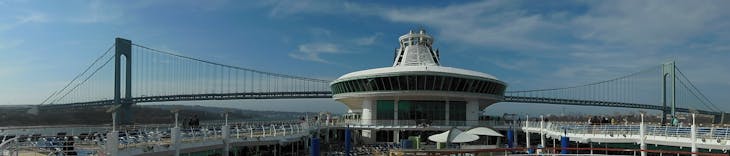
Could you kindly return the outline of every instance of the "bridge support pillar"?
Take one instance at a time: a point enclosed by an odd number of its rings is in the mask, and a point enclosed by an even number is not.
[[[644,115],[642,112],[641,116],[640,129],[640,136],[639,141],[641,153],[641,156],[645,156],[647,155],[646,148],[646,140],[645,142],[646,137],[645,135],[646,129],[644,121]]]
[[[114,105],[121,105],[120,113],[118,113],[122,124],[131,124],[133,120],[133,114],[131,109],[131,105],[133,105],[132,98],[132,57],[132,42],[129,40],[121,38],[115,38],[115,71],[114,94]],[[122,57],[124,57],[125,67],[124,82],[125,80],[125,88],[124,99],[122,99],[121,87],[122,79],[122,73],[121,68],[122,64]]]
[[[692,118],[691,133],[691,148],[692,156],[697,156],[698,149],[697,148],[696,141],[697,143],[696,133],[697,135],[697,128],[695,122],[695,114],[692,114]]]
[[[661,99],[663,105],[662,122],[663,125],[667,122],[665,121],[667,112],[668,111],[671,113],[671,118],[670,122],[672,126],[677,124],[676,113],[676,72],[675,74],[676,68],[674,60],[669,62],[664,63],[662,69],[662,101]],[[667,104],[671,102],[671,108],[667,111]]]

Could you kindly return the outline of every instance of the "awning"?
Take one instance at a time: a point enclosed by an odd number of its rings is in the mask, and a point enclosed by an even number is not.
[[[458,129],[454,128],[450,130],[442,133],[433,135],[428,137],[429,140],[436,142],[442,142],[461,143],[474,141],[480,139],[477,135],[465,133]]]
[[[489,128],[483,127],[477,127],[470,129],[463,133],[471,134],[476,135],[494,136],[503,137],[505,137],[504,136],[496,131]]]

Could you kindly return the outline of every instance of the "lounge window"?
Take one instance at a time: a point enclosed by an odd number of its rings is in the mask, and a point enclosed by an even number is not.
[[[425,86],[424,90],[434,90],[434,81],[435,77],[433,76],[425,76]]]
[[[351,85],[350,87],[349,83],[345,82],[341,82],[343,86],[344,88],[345,86],[345,92],[352,92]]]
[[[454,80],[453,78],[449,77],[445,77],[444,82],[442,86],[442,90],[447,91],[451,91],[451,86]]]
[[[391,80],[391,77],[385,77],[387,78],[383,78],[385,85],[385,90],[394,90],[393,87]]]
[[[385,89],[384,86],[383,78],[381,77],[376,78],[374,79],[377,87],[376,86],[376,90],[383,90]]]
[[[415,76],[407,76],[408,91],[409,90],[416,90],[417,86],[417,77]]]
[[[424,90],[426,82],[425,80],[425,76],[419,75],[421,76],[416,76],[416,83],[417,81],[416,86],[417,84],[416,89],[419,90]]]
[[[449,87],[449,91],[459,91],[457,90],[459,86],[462,79],[458,78],[454,78],[453,82],[452,83]]]
[[[398,89],[401,90],[407,90],[408,88],[407,82],[408,83],[406,76],[398,76],[398,83],[400,88]]]
[[[392,100],[378,100],[376,104],[376,110],[377,108],[376,116],[376,120],[393,120],[394,118],[394,101]]]

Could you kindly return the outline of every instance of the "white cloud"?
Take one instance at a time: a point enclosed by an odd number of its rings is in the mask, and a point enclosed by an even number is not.
[[[307,44],[302,44],[298,46],[298,51],[296,52],[289,53],[289,56],[293,58],[307,61],[311,61],[323,63],[332,63],[322,58],[321,58],[320,54],[333,54],[340,53],[342,52],[337,45],[336,45],[332,43],[305,43]]]
[[[357,38],[354,40],[355,44],[364,46],[371,45],[375,43],[378,37],[382,36],[382,33],[375,33],[374,35],[365,37]]]
[[[6,67],[0,67],[0,78],[4,78],[4,77],[12,75],[16,73],[18,71],[14,68]]]
[[[26,12],[25,14],[17,16],[13,19],[13,21],[6,23],[0,23],[0,31],[4,31],[9,30],[24,24],[35,23],[44,23],[49,21],[49,20],[46,14],[42,12],[38,12],[32,11],[34,12]]]
[[[19,23],[40,23],[47,22],[48,20],[47,16],[43,13],[37,12],[33,12],[29,14],[24,16],[17,17]]]
[[[354,3],[322,3],[316,2],[312,3],[302,2],[276,1],[271,6],[274,13],[285,11],[287,15],[302,13],[351,13],[368,16],[378,16],[390,21],[407,23],[424,24],[428,27],[437,29],[439,39],[466,43],[474,45],[505,45],[517,49],[545,49],[554,48],[551,44],[538,41],[530,38],[531,32],[546,28],[555,29],[555,24],[544,22],[543,17],[539,15],[530,15],[519,9],[514,9],[516,5],[502,1],[482,1],[471,3],[451,5],[442,8],[434,7],[392,7]],[[367,41],[371,38],[363,38],[362,41]]]
[[[79,15],[75,16],[70,19],[71,22],[88,23],[97,23],[117,21],[119,19],[124,16],[124,6],[120,4],[111,4],[106,1],[96,0],[91,0],[88,4],[81,12]]]
[[[22,40],[8,40],[10,41],[4,40],[0,40],[0,50],[5,49],[11,49],[16,47],[22,44],[23,44],[24,41]]]
[[[310,34],[315,37],[328,37],[332,36],[332,31],[328,29],[322,28],[310,28],[309,31]]]
[[[591,40],[597,40],[609,43],[648,45],[655,45],[662,46],[668,44],[676,44],[686,42],[693,37],[703,35],[709,35],[704,33],[709,28],[728,24],[725,20],[729,12],[727,7],[730,3],[723,1],[714,1],[720,3],[700,3],[688,1],[678,1],[670,3],[663,1],[613,1],[594,5],[589,12],[574,19],[572,24],[580,38]]]
[[[267,1],[260,4],[267,7],[271,7],[269,14],[270,17],[276,17],[292,15],[298,13],[308,12],[327,13],[339,12],[341,7],[341,3],[335,1],[325,2],[327,1],[305,0],[273,0],[271,1]]]

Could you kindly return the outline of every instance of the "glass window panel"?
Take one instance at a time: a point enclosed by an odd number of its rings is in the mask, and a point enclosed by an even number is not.
[[[362,87],[361,83],[358,82],[358,80],[352,80],[352,82],[355,86],[356,91],[359,92],[363,91],[363,87]]]
[[[377,84],[377,90],[385,90],[384,79],[385,78],[379,77],[375,79]]]
[[[357,85],[358,87],[358,91],[363,92],[361,91],[366,91],[365,87],[366,89],[366,87],[362,79],[359,79],[354,81]]]
[[[340,89],[339,89],[341,93],[342,91],[342,93],[346,92],[345,86],[344,83],[340,82],[342,83],[338,83],[340,84],[338,85]]]
[[[337,94],[340,93],[339,90],[339,83],[335,83],[337,84],[334,84],[332,88],[333,90],[333,94]]]
[[[423,101],[407,100],[403,100],[398,102],[399,107],[399,120],[427,120],[434,121],[445,120],[445,101]]]
[[[384,79],[383,77],[384,89],[385,90],[393,90],[392,85],[390,79],[390,77],[385,77]]]
[[[469,86],[469,87],[468,91],[470,92],[474,92],[479,86],[481,82],[482,81],[476,80],[472,80],[472,82]]]
[[[485,84],[480,92],[481,93],[487,93],[488,95],[489,90],[489,86],[493,83],[489,82]]]
[[[436,77],[435,86],[436,84],[435,90],[443,90],[443,86],[445,81],[444,79],[446,79],[442,76],[436,76],[435,79]]]
[[[471,87],[472,88],[468,91],[471,92],[478,93],[478,91],[483,83],[484,83],[483,81],[475,80]]]
[[[407,86],[408,90],[415,90],[416,88],[416,77],[414,76],[408,75],[410,76],[406,76],[407,78]]]
[[[412,107],[413,107],[410,101],[402,100],[400,101],[398,101],[398,116],[399,120],[413,120],[412,113]]]
[[[489,94],[493,94],[496,86],[495,84],[491,84],[490,83],[489,88],[487,92]]]
[[[370,78],[366,80],[366,81],[369,91],[372,91],[377,90],[378,87],[377,86],[378,83],[376,82],[374,78]]]
[[[449,88],[449,91],[459,91],[457,90],[460,84],[461,80],[460,78],[452,78],[454,79],[452,83]]]
[[[394,118],[394,101],[392,100],[377,100],[376,105],[377,112],[376,113],[376,120],[393,120]]]
[[[464,92],[468,91],[469,87],[473,81],[474,80],[468,79],[464,79],[464,83],[463,85],[465,86],[462,86],[461,91],[466,91]]]
[[[409,83],[413,81],[409,79],[411,78],[408,76],[400,76],[401,78],[401,84],[402,82],[401,86],[402,88],[400,89],[405,90],[409,90],[410,85]]]
[[[462,86],[461,90],[467,92],[469,91],[470,87],[473,82],[473,80],[469,79],[465,79],[464,84],[464,86]]]
[[[502,95],[504,95],[506,86],[502,85],[499,85],[499,88],[497,94]]]
[[[347,83],[351,88],[350,87],[351,91],[349,92],[357,92],[356,84],[352,81],[347,81]]]
[[[357,92],[356,86],[354,82],[353,81],[349,81],[346,83],[348,83],[351,88],[350,87],[351,91],[352,92]]]
[[[491,83],[492,82],[484,81],[483,80],[484,83],[480,85],[480,87],[478,91],[480,93],[485,93],[486,87],[487,85]]]
[[[425,82],[424,86],[425,84],[424,90],[434,90],[434,76],[432,76],[428,75],[430,76],[425,76]]]
[[[425,82],[426,82],[424,78],[426,77],[422,75],[418,75],[420,76],[416,76],[417,83],[415,84],[417,85],[416,88],[418,90],[424,90]]]
[[[470,84],[472,80],[468,79],[464,79],[463,84],[464,85],[460,87],[460,90],[463,91],[468,91],[468,87]]]
[[[446,91],[450,91],[452,82],[453,82],[453,78],[449,77],[444,77],[445,81],[444,79],[444,85],[442,86],[442,90]]]
[[[452,121],[466,121],[466,102],[464,101],[449,101],[449,120]]]
[[[343,86],[346,88],[346,92],[352,92],[352,89],[350,88],[352,88],[348,82],[343,82]]]
[[[407,80],[406,76],[398,76],[398,82],[400,91],[401,90],[405,90],[409,89],[407,87]]]
[[[430,89],[431,90],[438,90],[438,88],[437,88],[440,83],[439,78],[441,76],[430,76],[431,82],[432,83]]]

